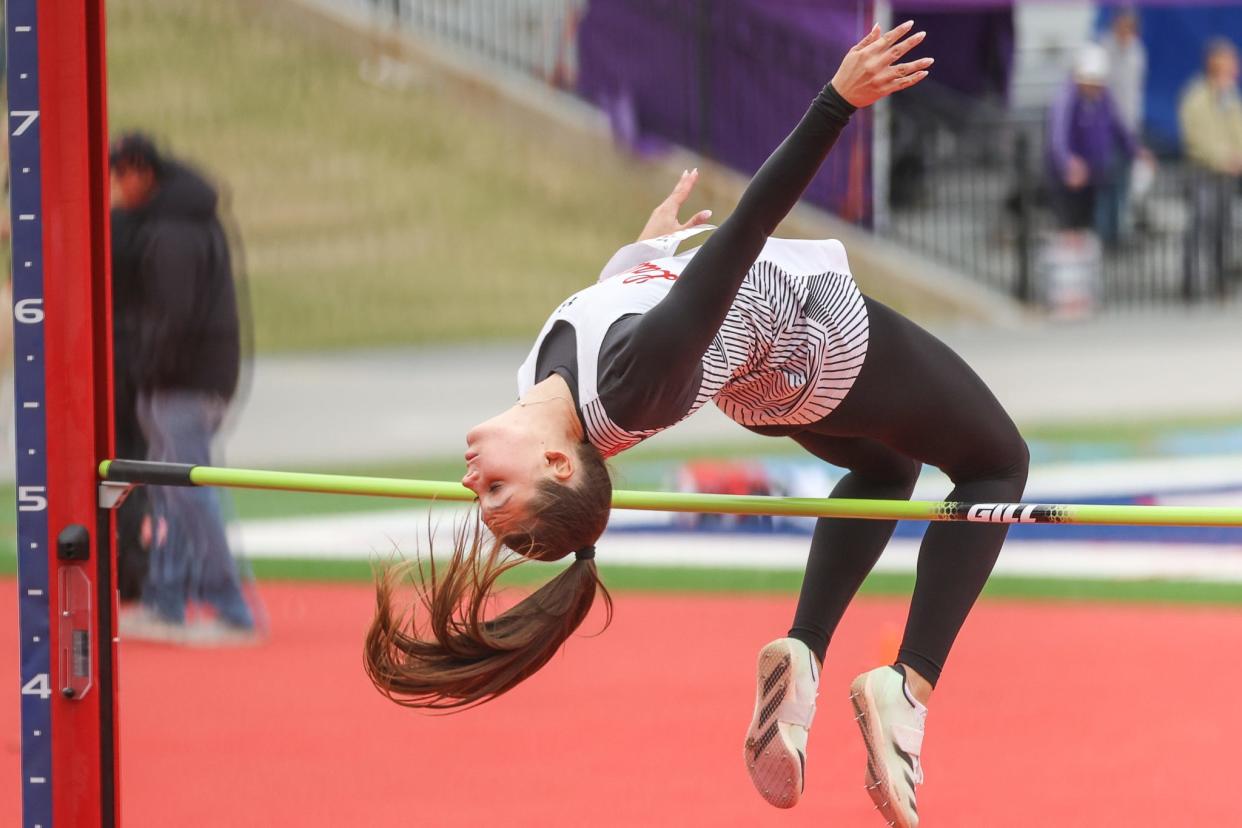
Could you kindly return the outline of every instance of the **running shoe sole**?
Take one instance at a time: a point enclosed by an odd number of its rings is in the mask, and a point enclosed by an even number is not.
[[[779,808],[791,808],[798,804],[804,787],[805,757],[797,748],[788,743],[781,731],[776,716],[777,710],[789,689],[793,677],[792,652],[778,640],[761,650],[758,660],[755,713],[747,733],[744,750],[746,764],[754,786],[768,803]]]
[[[850,699],[867,753],[867,768],[865,776],[865,783],[868,794],[890,828],[917,828],[918,820],[908,821],[894,803],[898,796],[895,785],[887,773],[885,763],[878,752],[884,744],[884,737],[875,712],[875,703],[870,694],[867,680],[869,673],[856,678],[851,685]]]

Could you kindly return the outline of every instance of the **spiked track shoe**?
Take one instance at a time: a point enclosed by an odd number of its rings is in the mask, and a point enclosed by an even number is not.
[[[804,787],[807,736],[815,711],[815,699],[818,692],[819,668],[815,657],[803,642],[783,637],[770,643],[761,650],[758,657],[755,711],[745,740],[744,759],[754,786],[769,804],[779,808],[790,808],[799,803]]]
[[[851,685],[851,701],[866,748],[867,762],[865,781],[867,792],[890,828],[917,828],[919,822],[915,789],[923,780],[920,756],[927,707],[911,701],[906,692],[904,675],[892,667],[881,667],[858,676]]]

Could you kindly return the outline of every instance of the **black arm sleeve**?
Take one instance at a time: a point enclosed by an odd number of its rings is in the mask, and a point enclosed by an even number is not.
[[[612,349],[609,362],[600,366],[600,394],[611,418],[623,427],[635,429],[665,427],[681,418],[693,400],[701,377],[701,359],[720,328],[745,277],[769,237],[794,206],[812,180],[855,109],[828,84],[817,97],[802,120],[756,173],[734,211],[689,263],[665,299],[641,317],[616,323],[627,328],[623,347]]]

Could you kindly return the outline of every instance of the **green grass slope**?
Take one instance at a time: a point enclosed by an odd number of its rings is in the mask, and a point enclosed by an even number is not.
[[[281,3],[255,4],[238,0],[109,0],[108,22],[110,130],[141,128],[156,134],[175,152],[197,161],[227,186],[244,242],[259,350],[327,348],[529,335],[562,297],[590,282],[615,248],[632,239],[670,181],[654,167],[602,149],[599,140],[559,128],[485,93],[415,66],[406,88],[380,88],[361,78],[369,47],[356,33],[306,24],[306,15]]]

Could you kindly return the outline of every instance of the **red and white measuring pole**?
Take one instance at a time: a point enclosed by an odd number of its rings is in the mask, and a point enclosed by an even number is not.
[[[14,380],[18,522],[18,564],[23,822],[24,827],[113,825],[118,822],[117,776],[115,602],[111,513],[98,507],[97,462],[111,455],[110,304],[104,0],[7,0],[7,38],[14,334]]]

